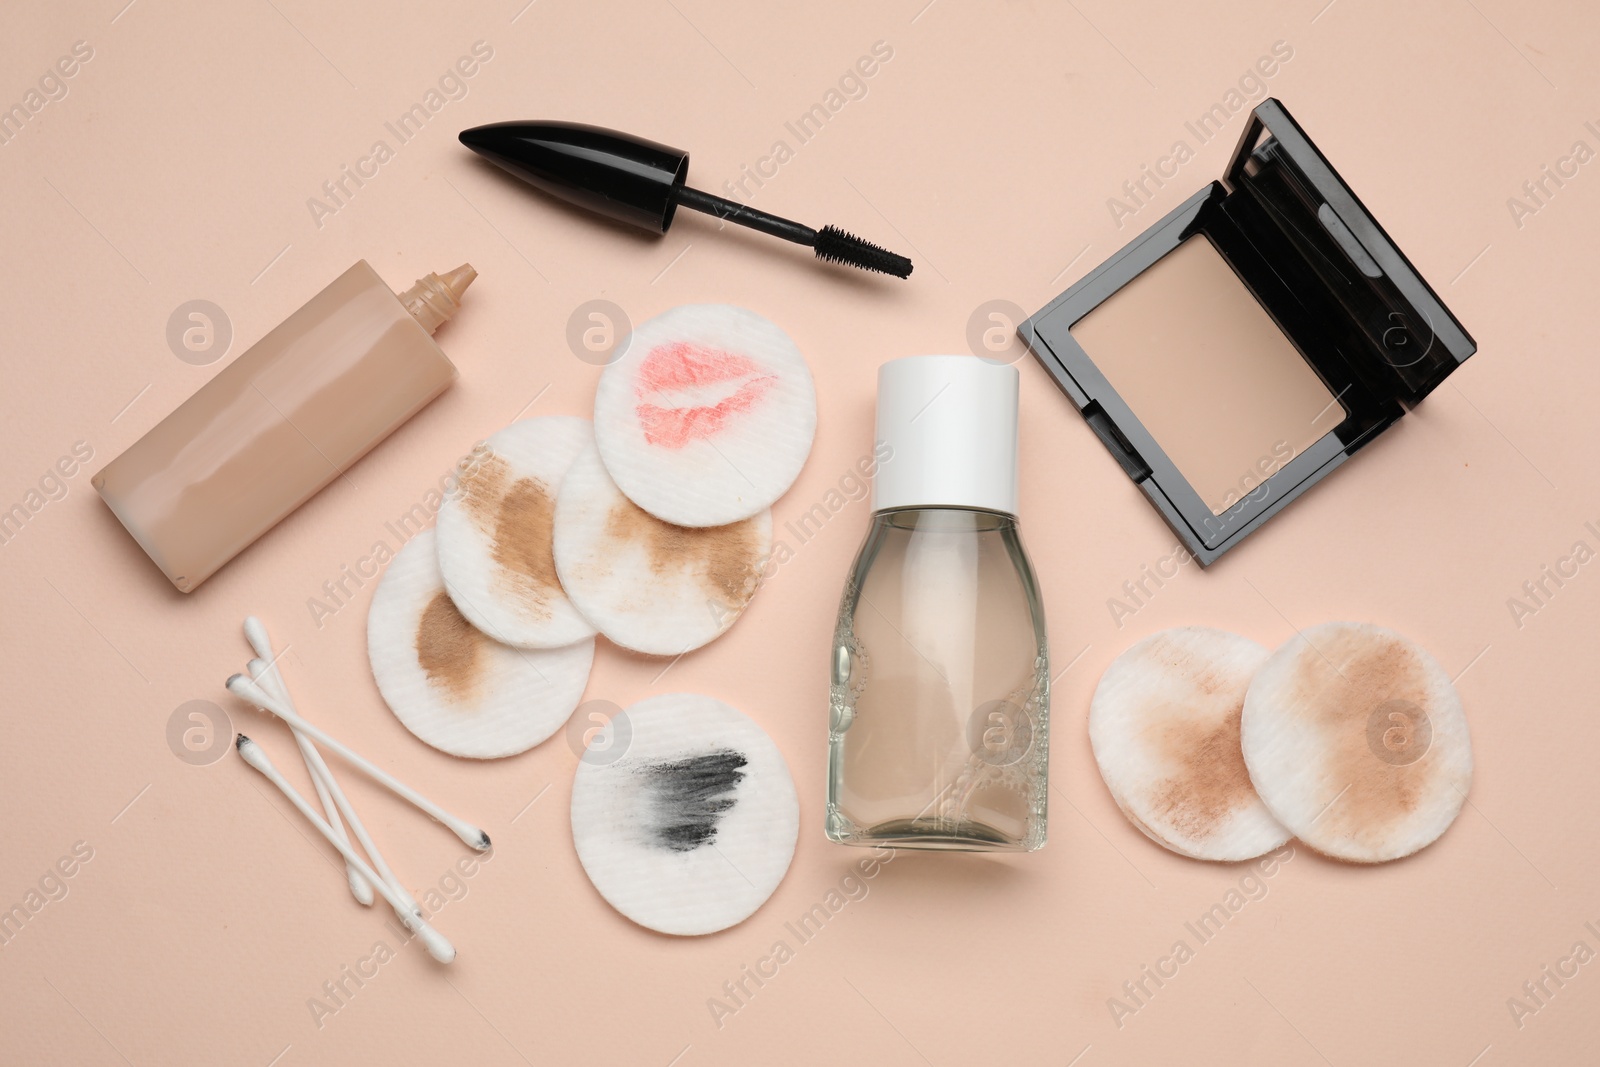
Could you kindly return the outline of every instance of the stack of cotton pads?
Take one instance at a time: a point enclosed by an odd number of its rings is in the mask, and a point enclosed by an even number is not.
[[[1462,706],[1449,677],[1427,652],[1397,633],[1367,624],[1331,623],[1306,630],[1273,652],[1241,636],[1199,626],[1164,631],[1136,643],[1108,668],[1093,696],[1089,719],[1090,738],[1102,776],[1120,808],[1141,831],[1174,852],[1201,859],[1236,862],[1272,851],[1293,836],[1326,855],[1351,862],[1376,863],[1406,856],[1435,841],[1452,823],[1466,799],[1472,776],[1471,746]]]
[[[674,656],[699,647],[727,631],[753,595],[772,543],[770,506],[790,488],[809,454],[816,427],[816,395],[809,368],[786,333],[754,312],[724,305],[694,305],[675,308],[637,327],[599,380],[595,404],[595,447],[575,461],[557,503],[553,556],[562,584],[580,611],[611,641],[637,652]]]
[[[794,483],[809,453],[816,427],[816,392],[805,360],[785,332],[755,313],[722,304],[678,307],[644,323],[625,340],[598,383],[593,421],[555,415],[516,422],[493,435],[458,464],[459,483],[440,506],[436,532],[414,538],[390,566],[370,608],[368,631],[369,659],[382,696],[404,725],[429,745],[459,756],[494,758],[524,751],[555,733],[583,697],[597,633],[634,652],[677,657],[726,633],[754,596],[773,542],[770,506]]]

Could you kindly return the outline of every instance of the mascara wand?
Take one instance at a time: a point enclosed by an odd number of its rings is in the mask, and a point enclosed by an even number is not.
[[[680,206],[812,248],[819,259],[906,279],[914,267],[909,259],[832,226],[816,229],[686,186],[689,154],[667,146],[600,127],[564,122],[505,122],[468,129],[458,136],[463,145],[548,194],[602,215],[654,233],[667,233]]]
[[[786,240],[813,248],[818,259],[840,263],[905,279],[914,267],[909,259],[830,225],[819,230],[685,186],[678,186],[676,193],[676,204]]]

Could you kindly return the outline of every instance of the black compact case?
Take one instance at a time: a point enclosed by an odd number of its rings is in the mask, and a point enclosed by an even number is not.
[[[1209,564],[1360,449],[1429,393],[1477,348],[1474,342],[1279,101],[1269,98],[1254,109],[1222,181],[1209,184],[1021,325],[1017,332],[1197,560]],[[1074,325],[1193,235],[1204,235],[1344,409],[1346,418],[1219,514],[1206,504],[1070,332]]]

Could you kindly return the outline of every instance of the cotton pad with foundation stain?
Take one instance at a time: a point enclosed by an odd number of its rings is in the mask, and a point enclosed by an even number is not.
[[[817,421],[815,385],[803,356],[785,332],[755,312],[728,305],[686,305],[668,311],[636,327],[598,381],[593,429],[603,462],[621,491],[652,516],[680,526],[719,527],[758,515],[783,495],[798,476],[811,449]]]
[[[1432,843],[1451,825],[1465,802],[1473,771],[1470,736],[1459,696],[1446,672],[1425,650],[1398,633],[1370,624],[1334,622],[1306,629],[1276,650],[1252,680],[1244,706],[1241,747],[1256,788],[1277,819],[1314,850],[1349,862],[1374,863],[1404,857]]]
[[[603,635],[621,647],[649,654],[675,656],[702,646],[724,633],[743,611],[758,586],[761,569],[771,550],[771,512],[728,525],[708,528],[679,527],[657,519],[633,503],[613,483],[596,449],[590,448],[573,461],[558,495],[554,531],[554,558],[562,586],[576,607]]]
[[[725,703],[703,695],[678,693],[653,697],[632,705],[596,734],[578,766],[572,790],[571,819],[574,845],[582,866],[599,893],[624,916],[649,929],[676,935],[704,935],[735,925],[754,913],[776,889],[790,865],[798,834],[798,800],[789,769],[774,742],[758,724]]]
[[[373,674],[384,700],[404,726],[427,744],[453,755],[485,759],[508,756],[527,750],[556,732],[577,705],[587,683],[594,652],[593,638],[550,650],[517,649],[494,640],[467,622],[445,591],[438,563],[433,529],[418,534],[393,558],[375,594],[368,614],[368,651]]]
[[[1253,787],[1240,747],[1240,722],[1245,695],[1254,674],[1270,653],[1264,646],[1239,635],[1203,626],[1165,630],[1139,641],[1112,662],[1096,687],[1089,714],[1090,741],[1102,776],[1117,805],[1137,828],[1166,848],[1195,859],[1240,862],[1281,846],[1291,834],[1275,820]]]
[[[547,416],[515,422],[494,434],[457,466],[462,471],[457,492],[446,497],[436,518],[439,563],[446,589],[462,615],[477,628],[507,644],[525,648],[555,648],[592,637],[595,631],[565,596],[555,570],[551,542],[556,493],[572,460],[593,441],[589,420],[564,416]]]

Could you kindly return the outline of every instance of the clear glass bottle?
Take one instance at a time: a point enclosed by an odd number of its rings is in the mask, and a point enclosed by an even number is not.
[[[946,850],[1033,851],[1045,843],[1047,805],[1049,670],[1044,610],[1016,522],[1016,369],[969,356],[929,356],[893,361],[880,369],[878,419],[879,456],[872,523],[845,586],[836,628],[831,669],[830,750],[826,833],[838,843]]]

